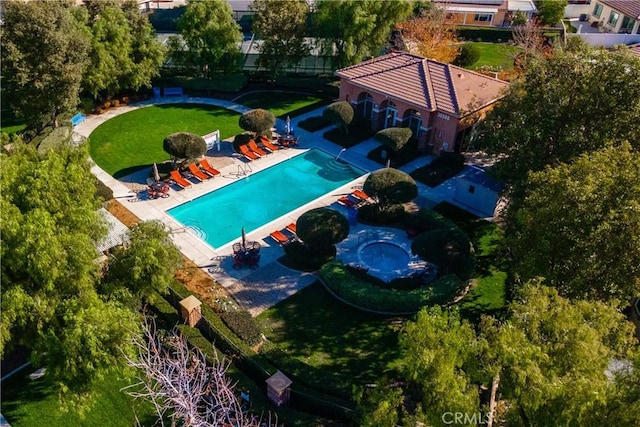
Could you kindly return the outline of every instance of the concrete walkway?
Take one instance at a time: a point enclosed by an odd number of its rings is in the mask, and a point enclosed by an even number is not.
[[[159,220],[170,230],[172,239],[181,252],[228,290],[241,306],[255,316],[315,281],[313,274],[289,270],[276,261],[283,255],[283,249],[268,236],[272,231],[282,229],[308,210],[320,207],[343,208],[335,202],[341,196],[361,187],[368,174],[283,216],[247,234],[248,240],[261,242],[260,268],[255,270],[248,269],[234,270],[232,266],[232,243],[216,248],[209,246],[188,228],[184,227],[167,214],[167,210],[236,181],[247,166],[245,159],[234,153],[230,143],[222,142],[219,152],[216,146],[206,154],[213,166],[221,171],[222,175],[179,191],[172,187],[169,198],[150,200],[136,196],[135,184],[144,189],[147,177],[151,176],[150,168],[117,180],[96,165],[91,170],[103,183],[111,188],[116,198],[141,220]],[[322,108],[290,120],[299,142],[298,148],[282,149],[250,163],[251,173],[256,173],[313,147],[319,148],[368,172],[380,169],[381,165],[367,158],[367,153],[378,145],[372,138],[346,150],[322,137],[326,128],[314,134],[298,127],[298,123],[308,117],[320,115]],[[91,115],[74,129],[77,136],[87,138],[96,127],[115,116],[150,105],[187,103],[213,105],[242,113],[251,109],[233,102],[217,99],[184,96],[154,99],[112,110],[100,115]],[[456,177],[433,189],[418,182],[419,195],[415,202],[420,206],[431,207],[443,201],[453,201]],[[434,156],[423,156],[400,169],[409,172],[432,161]],[[278,130],[284,129],[285,123],[280,120],[275,124]],[[359,225],[356,235],[367,227]]]

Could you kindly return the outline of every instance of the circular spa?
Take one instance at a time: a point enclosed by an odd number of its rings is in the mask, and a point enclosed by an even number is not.
[[[369,274],[388,282],[396,278],[409,276],[418,272],[423,271],[427,263],[416,256],[412,255],[409,249],[404,245],[390,241],[379,240],[375,241],[369,241],[358,248],[358,260],[361,267],[367,270]]]

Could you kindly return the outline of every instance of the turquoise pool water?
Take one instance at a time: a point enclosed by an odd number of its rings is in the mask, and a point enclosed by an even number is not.
[[[343,162],[336,161],[334,157],[319,149],[312,149],[304,153],[259,172],[253,174],[210,193],[171,209],[166,212],[185,226],[191,229],[211,246],[217,248],[240,238],[242,226],[248,232],[256,229],[327,193],[363,175],[364,171]]]

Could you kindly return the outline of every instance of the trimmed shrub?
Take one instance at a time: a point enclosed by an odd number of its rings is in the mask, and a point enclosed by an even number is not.
[[[238,92],[248,85],[248,79],[243,73],[235,73],[229,75],[217,76],[207,79],[192,77],[175,77],[172,84],[179,86],[186,90],[191,91],[216,92]]]
[[[310,210],[301,215],[296,222],[297,228],[297,235],[301,238],[303,242],[313,250],[317,248],[321,251],[343,240],[348,236],[350,228],[347,218],[339,212],[333,209],[323,207]]]
[[[363,187],[363,191],[373,197],[377,197],[381,210],[390,205],[405,203],[410,201],[417,197],[418,193],[418,188],[413,178],[404,172],[393,168],[384,168],[375,171],[370,174],[365,181]]]
[[[306,130],[310,132],[315,132],[320,130],[332,124],[332,122],[322,116],[313,116],[298,122],[298,127]]]
[[[240,152],[239,146],[242,145],[246,145],[250,140],[254,139],[254,135],[250,132],[245,132],[235,135],[234,139],[232,143],[233,148],[236,152]],[[270,130],[269,133],[271,133]]]
[[[403,149],[413,134],[412,130],[408,128],[392,127],[378,131],[375,136],[375,140],[383,144],[386,148],[394,153],[396,153]]]
[[[239,119],[239,126],[246,131],[253,132],[254,135],[264,134],[266,130],[270,130],[275,125],[276,119],[272,112],[259,108],[244,112]]]
[[[204,155],[206,151],[206,143],[203,137],[192,133],[184,132],[179,132],[168,135],[163,142],[163,148],[174,160],[179,159],[191,160]]]
[[[478,27],[468,27],[458,26],[457,29],[459,39],[470,40],[474,40],[478,42],[492,42],[496,43],[499,39],[509,43],[513,38],[511,29],[507,29],[491,27],[484,28]]]
[[[403,222],[410,214],[407,212],[402,204],[397,204],[381,207],[375,204],[370,204],[359,207],[358,211],[358,218],[360,222],[365,223],[379,225],[390,225]]]
[[[465,158],[460,154],[452,152],[442,152],[439,157],[438,157],[428,165],[417,169],[410,174],[415,179],[431,187],[435,187],[450,178],[456,175],[463,170]]]
[[[454,65],[465,67],[470,66],[476,63],[480,59],[481,53],[477,46],[471,43],[465,43],[461,48],[459,56],[454,60]]]
[[[349,133],[345,134],[340,128],[334,128],[328,131],[324,132],[323,137],[328,140],[337,144],[345,148],[349,148],[371,137],[375,134],[371,129],[371,125],[370,120],[360,117],[356,117],[349,126]]]
[[[238,310],[236,311],[228,311],[220,313],[220,317],[225,324],[239,337],[248,344],[252,346],[260,342],[262,333],[257,323],[248,311],[244,310]]]
[[[329,105],[323,112],[323,117],[334,124],[346,134],[349,134],[349,124],[353,121],[355,113],[353,108],[349,102],[345,101],[338,101]]]
[[[446,229],[436,229],[424,232],[420,234],[413,240],[411,248],[412,252],[424,259],[437,265],[444,274],[452,273],[465,280],[470,276],[473,264],[468,261],[473,255],[471,248],[471,244],[465,233],[457,227]]]
[[[403,148],[397,152],[390,152],[388,148],[382,145],[379,146],[370,151],[367,155],[368,158],[384,166],[389,162],[389,167],[398,168],[414,160],[419,157],[421,153],[418,147],[418,140],[412,137]]]

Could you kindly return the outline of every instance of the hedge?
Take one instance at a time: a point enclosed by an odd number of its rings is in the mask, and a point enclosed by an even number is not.
[[[306,119],[302,120],[298,122],[298,127],[306,130],[310,132],[315,132],[325,128],[333,124],[329,120],[322,116],[313,116]]]
[[[444,304],[450,302],[467,283],[453,274],[440,277],[429,284],[416,289],[399,291],[395,289],[381,288],[364,280],[358,279],[351,274],[346,266],[338,262],[325,264],[318,274],[324,285],[331,291],[346,302],[354,306],[368,310],[387,314],[410,314],[419,311],[422,307],[432,304]]]
[[[176,85],[181,86],[184,90],[215,92],[238,92],[248,85],[248,79],[243,73],[235,73],[230,75],[218,76],[208,79],[179,76],[172,79]]]
[[[508,42],[513,40],[512,29],[507,29],[491,27],[457,27],[458,38],[470,41],[487,42],[499,43],[502,42]]]

